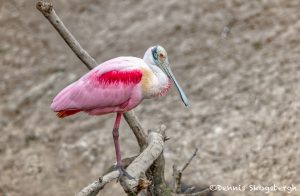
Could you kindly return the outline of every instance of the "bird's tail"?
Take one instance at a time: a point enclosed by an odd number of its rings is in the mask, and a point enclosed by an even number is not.
[[[63,110],[56,113],[57,117],[62,118],[72,115],[73,115],[81,111],[82,110],[74,109],[72,110]]]

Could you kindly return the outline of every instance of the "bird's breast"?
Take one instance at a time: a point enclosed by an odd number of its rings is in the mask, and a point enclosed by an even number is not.
[[[171,86],[171,80],[163,73],[158,73],[160,74],[155,73],[151,70],[149,70],[145,69],[144,71],[143,69],[143,76],[141,82],[141,86],[143,93],[144,98],[151,98],[165,95],[169,90]]]
[[[171,81],[169,78],[168,81],[161,87],[159,91],[155,96],[163,96],[167,94],[171,87]]]

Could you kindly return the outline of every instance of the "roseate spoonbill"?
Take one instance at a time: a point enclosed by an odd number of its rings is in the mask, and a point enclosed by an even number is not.
[[[151,98],[165,95],[171,87],[171,81],[174,83],[184,104],[188,106],[188,99],[176,80],[171,70],[166,50],[162,47],[158,45],[149,48],[145,53],[143,59],[132,57],[120,57],[109,60],[97,66],[79,79],[62,90],[54,99],[50,107],[56,112],[58,117],[63,118],[77,113],[82,111],[92,115],[101,115],[114,112],[117,113],[113,131],[113,136],[116,154],[117,164],[116,166],[121,175],[129,176],[124,169],[122,165],[119,142],[118,138],[119,134],[118,129],[123,112],[129,111],[139,105],[143,99]]]

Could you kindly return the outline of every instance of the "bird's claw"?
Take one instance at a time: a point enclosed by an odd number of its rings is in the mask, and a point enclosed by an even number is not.
[[[129,179],[134,179],[134,177],[133,177],[129,174],[128,173],[124,168],[122,165],[117,165],[116,164],[115,169],[119,171],[119,175],[117,179],[117,182],[119,182],[122,176],[124,176],[128,178]]]

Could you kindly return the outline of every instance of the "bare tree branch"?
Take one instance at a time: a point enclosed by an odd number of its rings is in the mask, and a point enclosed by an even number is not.
[[[132,190],[136,193],[138,193],[139,192],[140,184],[136,179],[139,179],[141,173],[146,173],[147,170],[160,155],[162,153],[164,146],[164,136],[163,138],[164,133],[160,133],[153,131],[149,132],[148,141],[149,144],[145,150],[126,168],[126,170],[131,176],[135,178],[135,179],[130,179],[125,177],[121,179],[121,185],[124,187],[128,187],[124,189],[126,193]],[[146,188],[148,187],[144,187],[142,188]]]
[[[126,172],[136,179],[129,179],[126,177],[122,177],[120,182],[124,189],[127,193],[131,192],[136,193],[148,187],[150,183],[147,179],[140,178],[141,174],[146,173],[147,170],[152,164],[160,155],[162,152],[164,147],[164,143],[162,133],[151,131],[149,134],[148,140],[149,146],[135,159],[133,161],[126,169]],[[95,181],[87,186],[75,195],[78,196],[93,196],[97,195],[100,190],[104,188],[105,185],[118,177],[119,173],[118,171],[112,171],[102,177],[100,177],[98,181]]]
[[[36,4],[37,9],[44,15],[57,31],[72,50],[77,56],[85,65],[89,70],[90,70],[97,65],[96,61],[85,51],[59,18],[54,9],[52,2],[48,0],[38,0]],[[134,133],[135,136],[141,149],[145,148],[147,139],[146,140],[147,136],[139,121],[133,110],[128,112],[124,113],[124,116],[128,124]]]
[[[147,189],[147,194],[156,196],[157,195],[170,196],[172,195],[172,191],[168,186],[166,183],[165,178],[165,159],[163,153],[160,154],[160,155],[154,162],[148,170],[146,174],[147,178],[151,181],[150,187],[149,185]],[[166,129],[166,127],[165,125],[161,125],[160,127],[160,131],[162,134],[164,142],[168,140],[168,139],[165,133]]]
[[[180,193],[181,191],[181,182],[182,172],[180,172],[180,171],[177,166],[177,165],[174,164],[173,167],[173,192],[176,193]]]
[[[105,185],[113,180],[118,178],[119,174],[119,172],[117,171],[113,171],[99,178],[99,180],[97,180],[87,186],[75,195],[76,196],[96,196],[100,190],[104,188]]]
[[[157,195],[170,196],[172,195],[172,191],[167,185],[165,181],[165,175],[164,177],[165,167],[165,160],[163,154],[161,154],[154,162],[151,166],[147,173],[147,176],[150,181],[151,179],[151,183],[150,185],[147,189],[148,193],[148,195],[152,195],[156,196]]]
[[[36,5],[37,9],[40,10],[53,26],[58,32],[64,40],[70,47],[80,60],[84,63],[86,67],[90,70],[95,66],[97,65],[96,61],[81,47],[79,43],[65,26],[58,16],[53,8],[52,2],[48,1],[38,1]]]
[[[124,116],[125,119],[135,135],[135,136],[137,139],[139,146],[141,150],[141,151],[146,148],[147,144],[147,139],[146,141],[147,136],[138,119],[133,110],[130,111],[125,113]]]

